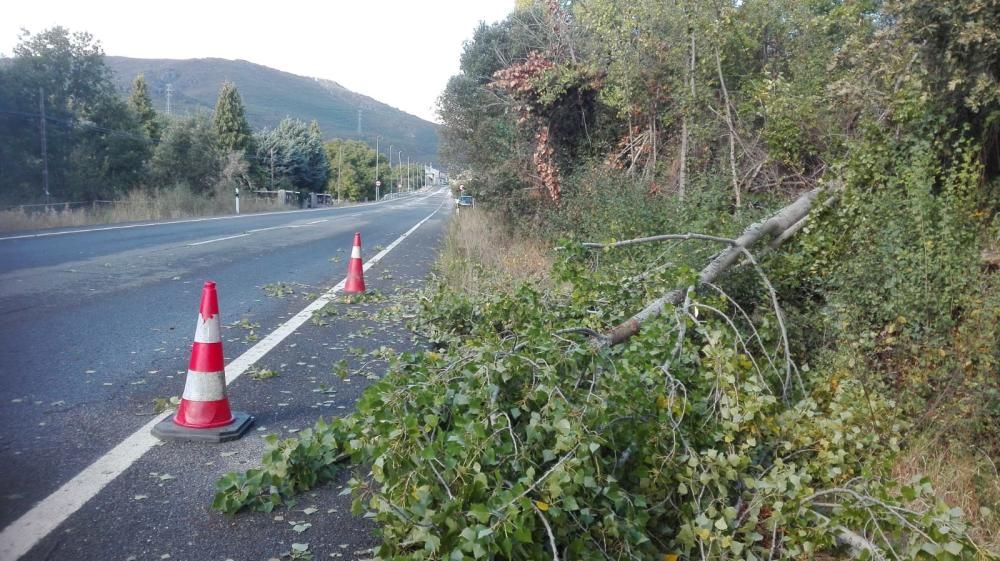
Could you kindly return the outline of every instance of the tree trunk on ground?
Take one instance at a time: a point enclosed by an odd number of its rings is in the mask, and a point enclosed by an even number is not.
[[[793,202],[765,220],[751,225],[723,251],[713,259],[699,272],[698,285],[714,282],[743,256],[751,247],[764,238],[781,238],[782,234],[794,227],[798,227],[809,212],[820,190],[816,188],[803,194]],[[678,305],[683,302],[687,287],[672,290],[649,304],[642,310],[624,322],[602,335],[601,345],[612,346],[619,344],[638,333],[643,323],[656,317],[662,313],[667,305]]]

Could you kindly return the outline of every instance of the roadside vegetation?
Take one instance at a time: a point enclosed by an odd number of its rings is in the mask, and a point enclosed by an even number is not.
[[[1000,377],[1000,293],[997,252],[1000,241],[1000,42],[996,0],[851,2],[748,1],[727,3],[588,0],[581,2],[522,2],[506,21],[477,28],[441,101],[446,152],[477,201],[476,210],[455,215],[436,275],[421,299],[414,329],[426,339],[426,350],[399,355],[347,417],[322,420],[298,439],[272,440],[259,468],[221,479],[215,506],[225,512],[274,509],[349,464],[358,466],[350,485],[357,513],[373,516],[381,526],[383,559],[995,559],[1000,553]]]
[[[326,142],[318,124],[285,117],[274,129],[251,130],[236,84],[222,82],[214,111],[169,115],[154,108],[148,85],[143,75],[135,76],[126,99],[116,88],[99,41],[88,34],[55,27],[34,34],[23,32],[11,58],[0,61],[0,191],[0,231],[235,213],[234,189],[240,188],[242,213],[303,204],[310,193],[327,193],[341,201],[374,200],[376,179],[385,185],[421,187],[424,177],[422,164],[388,166],[387,157],[377,158],[375,150],[360,142],[335,139]],[[278,190],[296,193],[279,201]]]
[[[212,196],[196,195],[182,185],[172,189],[149,192],[132,192],[119,201],[101,201],[72,205],[52,205],[45,209],[17,208],[0,211],[0,232],[10,232],[50,228],[146,221],[170,220],[234,214],[234,198],[228,193],[221,194],[217,193]],[[243,196],[241,200],[241,213],[247,213],[288,210],[296,208],[275,200]]]

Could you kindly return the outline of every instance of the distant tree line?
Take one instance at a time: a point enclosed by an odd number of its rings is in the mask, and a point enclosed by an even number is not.
[[[10,58],[0,63],[0,204],[11,205],[43,202],[86,201],[119,198],[134,190],[185,189],[199,196],[229,196],[235,187],[253,190],[287,189],[303,192],[329,192],[344,200],[362,200],[375,198],[376,152],[361,142],[335,140],[325,143],[318,124],[285,117],[276,128],[254,132],[249,125],[236,84],[223,82],[214,111],[181,116],[168,116],[155,110],[144,76],[135,76],[128,99],[123,99],[116,90],[100,44],[91,34],[55,27],[36,34],[24,33]],[[378,176],[388,185],[390,170],[382,158]],[[410,171],[416,186],[424,175]]]

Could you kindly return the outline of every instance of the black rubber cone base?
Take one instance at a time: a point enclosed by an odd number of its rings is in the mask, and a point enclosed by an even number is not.
[[[176,424],[172,415],[154,426],[151,432],[156,437],[162,440],[217,443],[236,440],[243,436],[254,422],[254,417],[246,413],[233,412],[234,421],[227,425],[211,428],[196,429],[181,426]]]

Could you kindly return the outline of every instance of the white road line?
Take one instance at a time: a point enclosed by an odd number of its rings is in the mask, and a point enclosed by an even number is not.
[[[209,240],[187,244],[188,247],[202,245],[222,241],[249,236],[249,233],[241,234],[230,236]]]
[[[293,224],[262,228],[247,230],[246,233],[249,234],[262,232],[281,229],[289,229],[305,227],[329,221],[326,219],[322,219],[304,223],[306,224]],[[344,218],[349,217],[350,215],[343,217]]]
[[[22,239],[47,237],[104,231],[150,227],[179,224],[238,219],[295,213],[312,212],[327,210],[339,210],[346,207],[335,208],[331,207],[314,209],[272,212],[264,214],[260,213],[230,216],[213,217],[149,223],[122,225],[74,230],[37,233],[0,237],[0,241]]]
[[[161,442],[150,433],[154,425],[173,413],[168,411],[157,416],[131,435],[0,532],[0,561],[15,561],[21,557],[140,458],[151,448]],[[312,317],[312,313],[328,304],[345,285],[346,278],[226,366],[226,383],[232,383],[249,368]],[[363,265],[363,270],[368,270],[431,218],[441,209],[443,204]]]
[[[111,226],[78,230],[74,230],[25,234],[4,237],[0,237],[0,241],[36,238],[86,233],[103,231],[149,227],[178,224],[237,219],[284,214],[312,212],[347,209],[352,207],[328,207],[322,208],[281,211],[265,213],[255,213],[242,215],[200,218],[171,221]],[[389,201],[375,201],[371,202],[359,203],[351,206],[355,208],[382,204]],[[424,198],[437,194],[438,190],[427,194]]]

